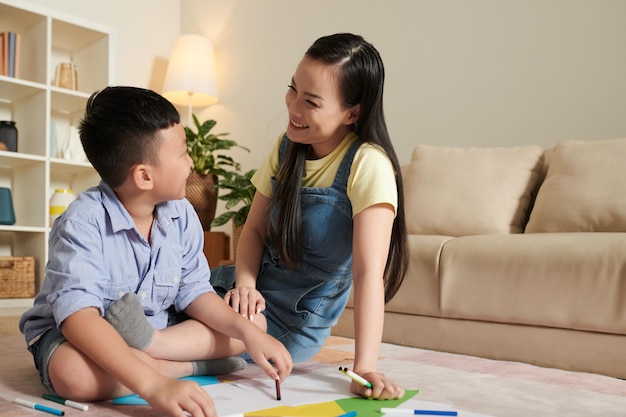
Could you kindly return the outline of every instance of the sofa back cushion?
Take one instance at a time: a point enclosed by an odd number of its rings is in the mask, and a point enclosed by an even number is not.
[[[626,232],[626,171],[622,165],[626,159],[626,138],[618,139],[590,141],[567,141],[559,143],[554,149],[545,180],[539,191],[526,229],[527,233],[546,232]]]
[[[453,236],[463,236],[481,234],[520,233],[524,230],[532,197],[538,188],[541,175],[543,149],[535,145],[514,147],[466,148],[420,145],[414,149],[410,163],[403,167],[403,174],[408,233]]]

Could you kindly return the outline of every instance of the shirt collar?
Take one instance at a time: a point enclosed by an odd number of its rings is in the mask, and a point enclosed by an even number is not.
[[[132,218],[111,187],[103,181],[100,181],[99,188],[101,189],[103,205],[111,220],[111,225],[114,232],[122,230],[127,230],[135,228],[135,224]],[[160,227],[165,230],[171,225],[172,220],[180,217],[180,213],[176,209],[173,201],[166,201],[156,205],[155,210],[155,218]]]

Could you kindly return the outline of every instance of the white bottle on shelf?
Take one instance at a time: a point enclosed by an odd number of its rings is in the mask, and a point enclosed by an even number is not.
[[[69,205],[76,197],[71,189],[56,189],[50,200],[50,207],[49,211],[50,217],[50,221],[49,225],[52,226],[54,222],[65,210]]]

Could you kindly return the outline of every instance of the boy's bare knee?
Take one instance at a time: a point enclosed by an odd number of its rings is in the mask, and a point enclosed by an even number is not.
[[[94,363],[81,354],[72,347],[67,342],[58,347],[51,359],[48,368],[49,377],[55,391],[59,396],[76,401],[98,401],[112,398],[112,394],[117,386],[117,382]]]

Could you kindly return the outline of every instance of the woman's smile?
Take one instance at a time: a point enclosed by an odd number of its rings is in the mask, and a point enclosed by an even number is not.
[[[294,127],[299,128],[307,128],[308,126],[309,125],[302,124],[297,122],[293,120],[290,120],[290,124]]]

